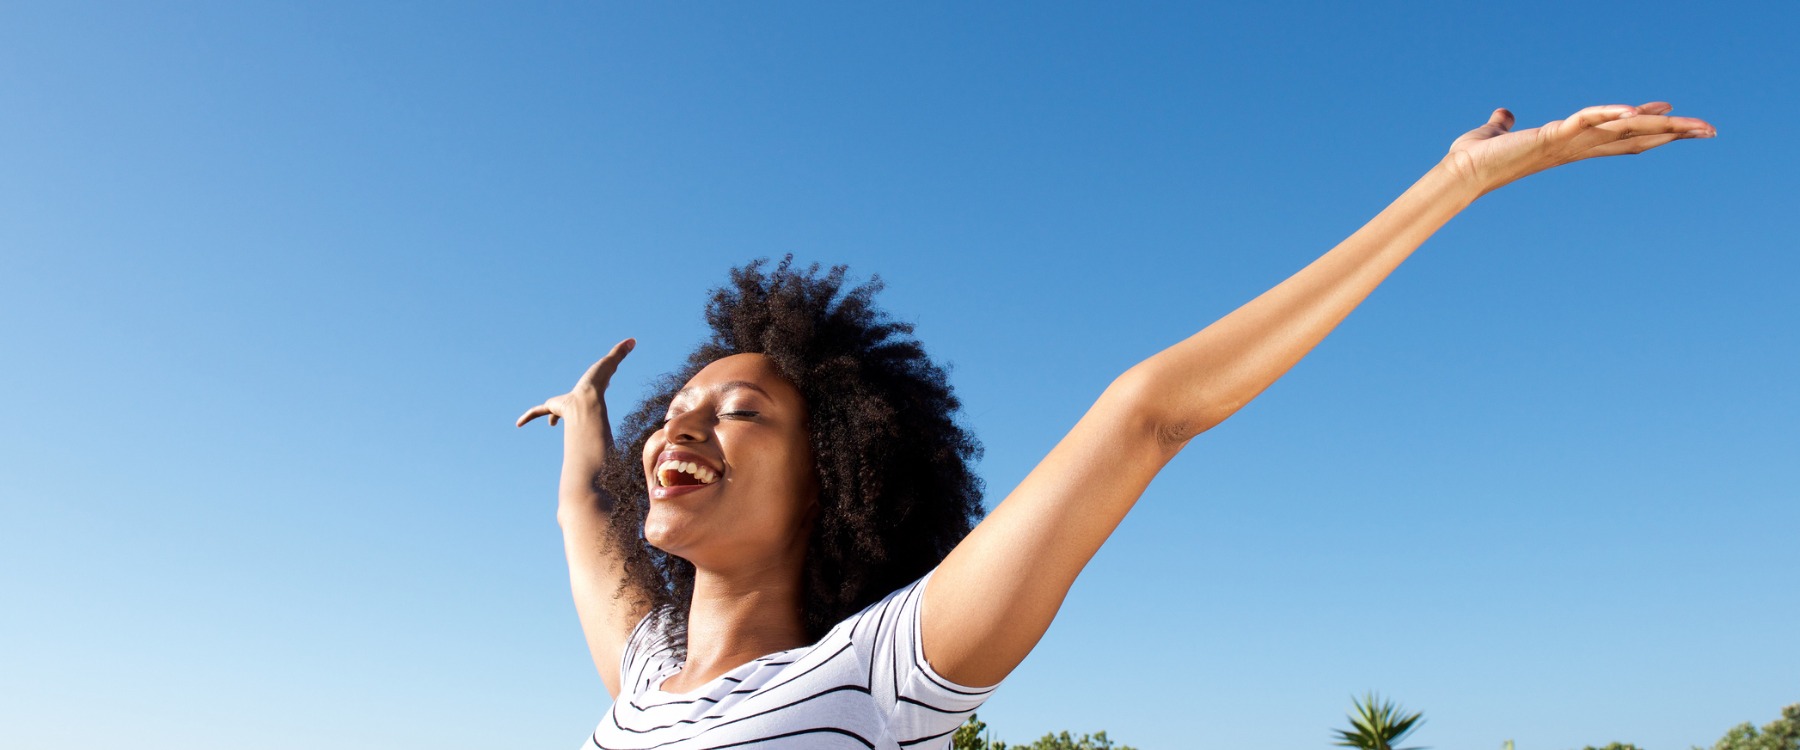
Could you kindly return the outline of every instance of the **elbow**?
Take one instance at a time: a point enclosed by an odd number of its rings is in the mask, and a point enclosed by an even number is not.
[[[586,502],[577,501],[573,502],[565,501],[559,503],[556,514],[556,520],[560,528],[567,532],[587,533],[596,528],[604,528],[610,522],[610,509],[590,500]]]
[[[1211,394],[1204,382],[1183,381],[1162,376],[1153,369],[1140,364],[1125,372],[1111,384],[1102,399],[1113,401],[1121,412],[1127,414],[1134,430],[1170,452],[1178,451],[1195,437],[1219,424],[1244,405]]]

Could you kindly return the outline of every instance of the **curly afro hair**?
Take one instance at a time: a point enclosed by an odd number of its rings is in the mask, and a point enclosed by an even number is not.
[[[820,511],[808,545],[803,574],[803,618],[809,639],[820,639],[831,626],[933,569],[970,530],[981,514],[982,483],[970,468],[982,451],[976,439],[954,421],[960,406],[944,370],[929,359],[907,323],[893,321],[871,301],[883,286],[878,276],[845,291],[846,266],[795,268],[791,254],[765,273],[766,259],[731,270],[729,283],[712,291],[705,315],[712,337],[691,353],[683,367],[658,379],[648,396],[623,421],[615,448],[598,482],[613,499],[610,542],[625,552],[625,591],[667,614],[666,628],[682,653],[696,572],[691,563],[651,547],[642,536],[649,502],[639,457],[675,393],[704,366],[723,357],[743,353],[764,354],[803,396],[809,413],[808,433],[817,471]]]

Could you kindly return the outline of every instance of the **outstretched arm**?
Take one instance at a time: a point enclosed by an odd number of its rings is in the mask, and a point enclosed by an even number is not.
[[[616,548],[610,529],[611,497],[601,492],[595,482],[613,445],[604,399],[604,391],[621,361],[636,344],[628,338],[589,368],[569,393],[557,396],[525,412],[515,423],[518,427],[544,415],[552,426],[564,421],[564,457],[558,495],[557,521],[562,528],[574,602],[595,665],[610,694],[616,697],[620,688],[620,659],[628,635],[647,611],[630,591],[621,591],[625,580],[622,552]]]
[[[1526,175],[1583,158],[1641,152],[1679,138],[1710,137],[1712,126],[1698,119],[1667,117],[1668,103],[1657,102],[1637,107],[1592,107],[1540,128],[1511,132],[1512,114],[1498,109],[1487,124],[1460,137],[1443,160],[1362,228],[1301,271],[1193,336],[1140,363],[1115,380],[1065,438],[942,563],[926,589],[922,613],[926,659],[944,676],[968,686],[996,684],[1026,656],[1045,632],[1079,572],[1117,526],[1161,468],[1195,436],[1222,422],[1287,372],[1427,238],[1478,197]]]

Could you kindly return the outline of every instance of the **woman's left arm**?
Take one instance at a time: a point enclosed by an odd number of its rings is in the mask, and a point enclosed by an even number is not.
[[[1512,114],[1498,109],[1487,124],[1457,139],[1443,160],[1362,228],[1310,265],[1198,333],[1135,366],[1114,381],[1063,440],[941,564],[928,583],[922,612],[925,655],[935,670],[963,686],[995,685],[1022,661],[1046,631],[1077,575],[1117,526],[1161,468],[1195,436],[1222,422],[1286,373],[1428,237],[1481,195],[1534,172],[1591,157],[1642,152],[1677,139],[1713,136],[1712,126],[1698,119],[1665,116],[1671,106],[1658,101],[1638,107],[1594,106],[1539,128],[1511,132]]]

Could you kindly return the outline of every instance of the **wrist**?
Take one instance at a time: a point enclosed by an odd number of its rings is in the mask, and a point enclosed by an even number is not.
[[[1480,174],[1467,159],[1466,155],[1454,152],[1440,160],[1420,181],[1447,196],[1457,200],[1465,207],[1481,197],[1503,185],[1503,182],[1496,182]]]

